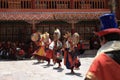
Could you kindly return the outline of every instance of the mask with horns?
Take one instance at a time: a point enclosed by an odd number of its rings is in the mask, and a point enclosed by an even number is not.
[[[74,33],[72,37],[73,39],[73,44],[76,45],[78,44],[79,40],[79,34],[78,33]]]
[[[41,38],[41,33],[39,32],[35,32],[37,33],[33,33],[31,36],[31,40],[35,42],[39,41]]]
[[[60,31],[61,30],[57,29],[54,31],[54,35],[52,36],[54,36],[54,40],[59,40],[61,35]]]

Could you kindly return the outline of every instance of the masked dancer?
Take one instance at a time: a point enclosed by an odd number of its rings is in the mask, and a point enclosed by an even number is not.
[[[43,35],[39,32],[35,32],[37,33],[33,33],[31,37],[31,40],[34,41],[34,42],[37,46],[37,50],[34,51],[32,58],[36,58],[38,60],[38,64],[42,59],[43,61],[43,56],[47,55],[45,53],[44,40],[43,42],[44,38]]]
[[[74,68],[79,68],[79,67],[81,64],[78,57],[78,51],[79,53],[77,46],[77,45],[79,41],[79,34],[78,33],[74,33],[72,36],[71,33],[67,32],[64,37],[67,39],[67,40],[64,47],[65,48],[64,51],[64,63],[67,69],[71,69],[71,73],[73,74],[74,72]]]
[[[49,48],[53,53],[53,60],[54,64],[57,63],[58,63],[58,67],[56,68],[60,68],[61,67],[62,57],[62,51],[61,50],[62,46],[62,42],[58,39],[60,39],[61,34],[59,29],[56,29],[54,32],[54,36],[53,34],[54,38],[54,39],[49,46]]]

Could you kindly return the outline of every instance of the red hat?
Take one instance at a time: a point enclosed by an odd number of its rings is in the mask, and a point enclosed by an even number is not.
[[[120,29],[116,28],[109,28],[111,29],[106,29],[102,31],[96,32],[94,33],[100,37],[105,35],[108,34],[112,33],[116,33],[120,34]]]
[[[100,21],[102,26],[101,27],[101,31],[97,32],[94,33],[99,36],[100,36],[100,37],[105,35],[108,34],[112,33],[116,33],[120,34],[120,28],[119,30],[118,25],[114,14],[110,13],[111,14],[105,14],[100,17]]]

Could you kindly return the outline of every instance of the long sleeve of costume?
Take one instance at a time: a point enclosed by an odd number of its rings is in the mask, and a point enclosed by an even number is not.
[[[103,54],[105,53],[101,54],[95,58],[95,59],[90,67],[86,76],[88,78],[91,80],[120,80],[119,73],[120,75],[120,65],[117,63],[111,58],[105,54]]]

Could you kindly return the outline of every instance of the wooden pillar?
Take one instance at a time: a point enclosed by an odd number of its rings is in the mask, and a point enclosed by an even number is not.
[[[110,12],[115,13],[116,9],[116,1],[114,0],[112,0],[112,4],[111,2],[112,6],[112,11]]]
[[[71,33],[74,34],[75,32],[75,23],[73,21],[71,24],[72,29],[71,27]]]
[[[31,32],[34,33],[37,31],[36,26],[36,24],[40,22],[41,21],[35,20],[26,20],[26,22],[32,25],[32,29]]]
[[[75,24],[79,22],[79,20],[67,20],[66,22],[70,24],[71,24],[71,33],[74,34],[75,32]]]
[[[73,9],[74,7],[74,0],[70,0],[70,8]]]
[[[32,24],[32,33],[35,33],[36,31],[35,21],[33,19]]]
[[[31,0],[32,4],[32,8],[35,9],[35,0]]]
[[[111,11],[111,13],[115,13],[116,3],[116,1],[114,0],[109,0],[108,5],[109,3],[109,7]]]

